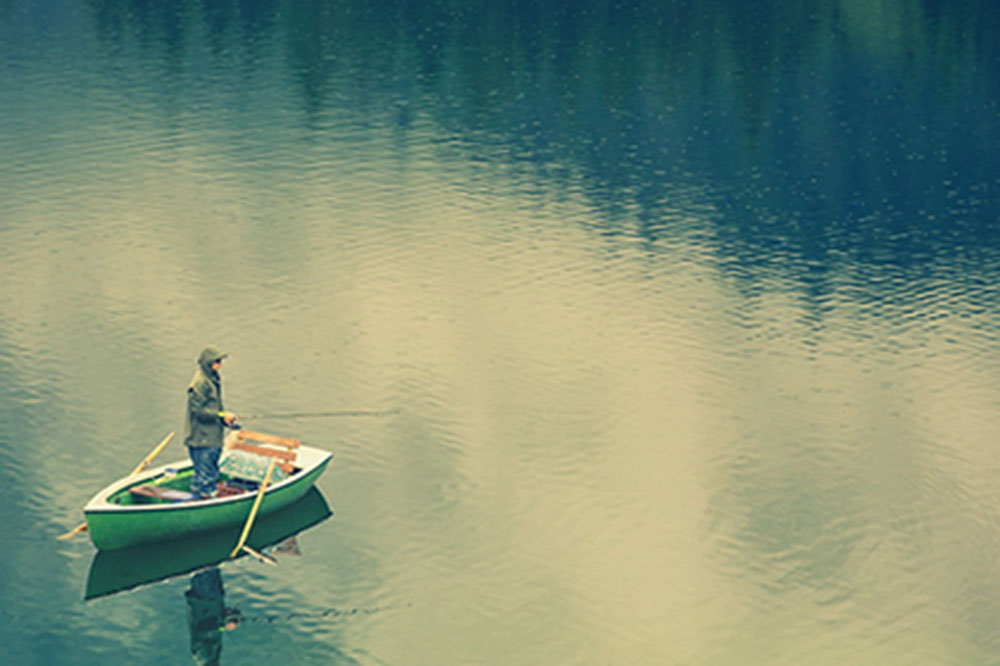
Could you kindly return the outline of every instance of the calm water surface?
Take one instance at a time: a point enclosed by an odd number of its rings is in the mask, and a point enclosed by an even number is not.
[[[7,664],[192,663],[191,590],[221,590],[246,621],[221,636],[221,663],[615,665],[1000,664],[1000,359],[1000,123],[1000,19],[994,2],[881,1],[466,2],[5,0],[0,33],[0,513],[6,527],[0,550],[0,662]],[[84,602],[94,551],[88,540],[56,541],[96,490],[130,470],[168,431],[180,429],[184,390],[199,350],[209,343],[232,352],[224,368],[227,406],[243,413],[394,408],[394,416],[257,421],[253,427],[300,437],[337,455],[317,486],[335,514],[298,536],[300,556],[278,554],[278,568],[241,558],[197,579],[189,574]],[[162,460],[185,457],[175,442]]]

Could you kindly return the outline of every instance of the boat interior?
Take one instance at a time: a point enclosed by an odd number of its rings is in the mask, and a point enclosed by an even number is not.
[[[264,470],[270,466],[273,458],[274,471],[284,479],[302,471],[295,463],[300,440],[240,429],[226,442],[224,456],[241,456],[244,465],[230,465],[230,471],[223,460],[217,485],[217,498],[256,492],[265,475]],[[145,479],[116,492],[107,499],[111,503],[124,506],[133,505],[168,504],[196,501],[195,496],[189,491],[194,468],[189,465],[178,469],[167,468],[159,475],[151,479]]]

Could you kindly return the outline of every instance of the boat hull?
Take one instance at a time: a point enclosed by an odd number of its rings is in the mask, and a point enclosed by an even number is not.
[[[169,469],[183,470],[191,465],[185,461],[163,466],[149,472],[117,481],[98,493],[84,509],[89,534],[95,546],[102,550],[112,550],[145,544],[168,541],[222,529],[245,522],[258,492],[208,500],[172,504],[118,505],[108,501],[112,496],[126,488],[144,483],[162,476]],[[332,457],[329,452],[302,446],[300,450],[301,472],[267,488],[259,510],[261,516],[274,512],[293,503],[304,496],[323,472]]]
[[[242,526],[235,525],[223,530],[190,537],[176,542],[154,543],[122,549],[97,551],[92,561],[85,592],[85,599],[89,600],[160,581],[216,565],[229,560],[233,545],[237,542]],[[320,491],[314,486],[299,501],[256,520],[246,544],[259,551],[313,527],[332,516],[332,512]]]

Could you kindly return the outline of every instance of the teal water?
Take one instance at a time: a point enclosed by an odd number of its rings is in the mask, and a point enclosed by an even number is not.
[[[226,602],[247,620],[221,637],[221,663],[614,665],[1000,664],[1000,493],[996,417],[1000,403],[1000,240],[1000,13],[993,3],[818,0],[623,2],[281,1],[5,0],[0,29],[0,514],[6,531],[0,546],[0,662],[5,664],[192,663],[191,589],[215,589],[216,579],[186,574],[85,602],[94,549],[86,539],[58,542],[92,494],[133,467],[167,433],[181,428],[184,390],[201,347],[216,343],[232,352],[223,369],[226,406],[244,414],[386,408],[392,415],[252,422],[336,453],[318,486],[334,515],[298,536],[299,555],[277,554],[277,568],[243,557],[217,569]],[[162,461],[185,457],[175,442]]]

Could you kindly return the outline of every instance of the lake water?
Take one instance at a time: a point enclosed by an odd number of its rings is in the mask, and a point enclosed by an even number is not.
[[[204,590],[222,592],[244,622],[215,641],[223,663],[422,665],[1000,665],[1000,234],[1000,8],[989,2],[723,0],[535,2],[4,0],[0,36],[0,497],[0,662],[7,664],[184,664],[192,661],[191,600]],[[181,429],[185,389],[199,351],[210,343],[232,353],[222,368],[227,408],[246,413],[397,409],[393,414],[247,421],[253,428],[295,436],[336,456],[317,486],[334,515],[298,535],[299,556],[279,553],[277,568],[246,558],[85,602],[95,550],[85,536],[58,542],[94,492],[127,472],[168,432]],[[176,441],[161,456],[163,463],[186,457]]]

